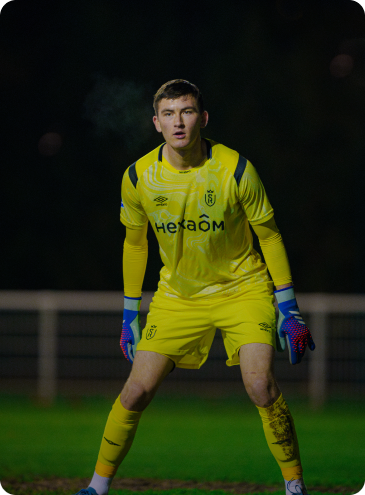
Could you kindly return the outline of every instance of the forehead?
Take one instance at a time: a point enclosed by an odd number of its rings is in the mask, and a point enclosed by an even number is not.
[[[165,109],[177,109],[187,107],[193,107],[198,108],[197,101],[195,97],[191,95],[185,95],[178,98],[172,99],[164,98],[159,101],[158,105],[158,109],[159,111],[163,111]]]

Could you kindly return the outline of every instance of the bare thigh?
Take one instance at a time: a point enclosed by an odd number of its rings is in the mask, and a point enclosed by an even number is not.
[[[276,382],[274,374],[274,358],[275,350],[271,345],[259,343],[252,343],[241,346],[240,351],[240,364],[243,381],[247,392],[250,398],[254,404],[260,407],[267,407],[273,404],[281,394],[280,390]]]
[[[174,366],[173,361],[164,355],[149,351],[137,351],[135,356],[130,375],[121,393],[121,403],[127,410],[136,411],[143,411],[151,401],[164,378],[170,373]]]

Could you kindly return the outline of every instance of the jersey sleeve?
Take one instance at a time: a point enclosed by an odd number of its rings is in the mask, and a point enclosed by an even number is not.
[[[239,200],[244,210],[250,224],[255,225],[265,222],[274,216],[274,211],[269,201],[263,185],[255,168],[248,160],[246,166],[246,167],[239,184]]]
[[[136,188],[131,181],[129,174],[129,167],[124,174],[122,182],[121,195],[122,196],[120,214],[120,221],[127,227],[133,229],[140,229],[145,225],[148,219],[142,205]]]

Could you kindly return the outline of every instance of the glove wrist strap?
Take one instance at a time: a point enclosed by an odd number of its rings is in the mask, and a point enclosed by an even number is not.
[[[140,311],[141,301],[142,298],[132,298],[125,296],[124,299],[124,309],[134,311]]]
[[[274,292],[278,304],[289,301],[290,300],[295,299],[294,287],[288,287]]]

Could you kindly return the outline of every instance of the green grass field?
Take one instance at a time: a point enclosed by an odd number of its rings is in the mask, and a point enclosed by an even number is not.
[[[280,491],[270,493],[283,493],[281,473],[266,444],[260,419],[255,407],[246,399],[234,400],[201,399],[192,397],[187,399],[161,397],[156,398],[144,413],[132,448],[119,471],[117,476],[128,478],[145,478],[211,481],[217,480],[234,482],[241,481],[277,486]],[[60,399],[50,408],[39,407],[28,398],[1,395],[0,458],[0,476],[3,486],[11,479],[30,481],[36,478],[63,477],[90,477],[93,471],[101,437],[112,402],[102,398],[85,398],[75,403]],[[288,399],[295,421],[300,444],[307,487],[327,487],[329,491],[335,491],[335,487],[347,487],[343,493],[357,493],[365,482],[365,437],[364,404],[331,403],[321,412],[314,412],[304,403]],[[206,491],[177,489],[169,491],[175,495],[204,495]],[[124,490],[111,490],[110,495],[132,494]],[[222,491],[210,491],[209,494],[222,495]],[[51,493],[71,494],[63,490]],[[319,491],[314,489],[309,492],[314,495]],[[148,491],[146,495],[161,493]]]

